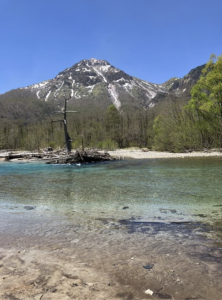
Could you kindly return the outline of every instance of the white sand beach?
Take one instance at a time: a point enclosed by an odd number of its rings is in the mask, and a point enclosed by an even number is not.
[[[176,153],[168,152],[148,151],[144,151],[141,149],[135,149],[131,148],[133,149],[120,149],[112,151],[108,151],[108,152],[112,157],[116,157],[118,159],[132,158],[135,159],[149,159],[170,158],[176,158],[197,157],[213,157],[222,156],[222,152],[216,151],[205,151],[207,152],[201,151],[196,151],[185,153]]]

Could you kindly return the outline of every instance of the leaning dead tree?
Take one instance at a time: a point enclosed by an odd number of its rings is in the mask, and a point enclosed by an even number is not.
[[[68,133],[67,124],[67,113],[75,113],[78,111],[67,111],[67,101],[72,97],[66,98],[65,96],[64,103],[64,110],[63,112],[59,111],[52,113],[55,114],[59,114],[63,113],[63,119],[58,120],[54,120],[51,122],[62,122],[63,124],[64,130],[65,142],[67,154],[70,154],[72,149],[72,145],[71,144],[72,140]]]

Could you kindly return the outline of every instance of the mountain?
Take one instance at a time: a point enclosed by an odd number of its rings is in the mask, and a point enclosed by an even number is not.
[[[153,99],[150,104],[150,106],[153,106],[159,102],[175,97],[180,99],[184,99],[188,101],[190,98],[190,93],[191,89],[197,82],[201,75],[202,70],[205,66],[205,64],[192,69],[187,75],[186,75],[182,78],[175,77],[170,79],[164,83],[162,84],[166,90],[166,93],[157,93],[157,94]]]
[[[23,88],[35,94],[38,99],[59,103],[63,101],[64,97],[73,99],[78,106],[89,97],[92,102],[97,102],[97,104],[106,106],[113,103],[118,110],[125,106],[136,106],[148,108],[151,101],[158,93],[166,93],[165,85],[158,85],[141,80],[131,76],[111,65],[105,60],[90,59],[88,60],[83,60],[69,68],[59,73],[54,79],[48,80]]]
[[[22,88],[10,91],[0,96],[0,106],[4,107],[3,103],[11,101],[17,103],[23,100],[27,103],[31,98],[34,106],[38,103],[41,103],[42,109],[46,113],[49,109],[50,105],[56,106],[62,109],[64,103],[64,99],[70,99],[68,104],[72,104],[76,109],[86,109],[90,110],[94,108],[103,110],[107,108],[110,104],[114,104],[117,109],[120,110],[140,108],[147,109],[154,106],[158,102],[162,101],[172,95],[179,97],[189,96],[190,89],[197,81],[201,73],[203,66],[198,67],[190,71],[187,75],[182,78],[173,78],[162,84],[156,84],[142,80],[127,74],[123,71],[111,65],[109,62],[92,58],[88,60],[85,59],[59,73],[55,78],[48,80]],[[3,118],[3,109],[1,114]]]

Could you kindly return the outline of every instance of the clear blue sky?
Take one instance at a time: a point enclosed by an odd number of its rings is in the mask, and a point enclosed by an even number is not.
[[[107,60],[113,65],[131,75],[155,83],[162,83],[173,77],[184,77],[191,69],[208,61],[212,53],[218,55],[222,54],[222,0],[86,0],[0,0],[0,93],[53,78],[61,71],[84,59],[94,58]]]

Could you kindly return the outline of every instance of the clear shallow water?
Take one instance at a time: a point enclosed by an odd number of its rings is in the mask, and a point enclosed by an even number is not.
[[[132,217],[147,220],[167,220],[172,221],[177,220],[181,221],[192,220],[220,220],[222,215],[222,158],[188,158],[182,159],[136,160],[120,161],[112,163],[88,165],[84,166],[60,165],[48,165],[38,162],[34,163],[8,162],[0,163],[0,211],[24,212],[24,206],[35,206],[35,213],[44,213],[52,214],[56,212],[62,215],[74,211],[80,214],[86,213],[91,215],[118,218],[128,218]]]

